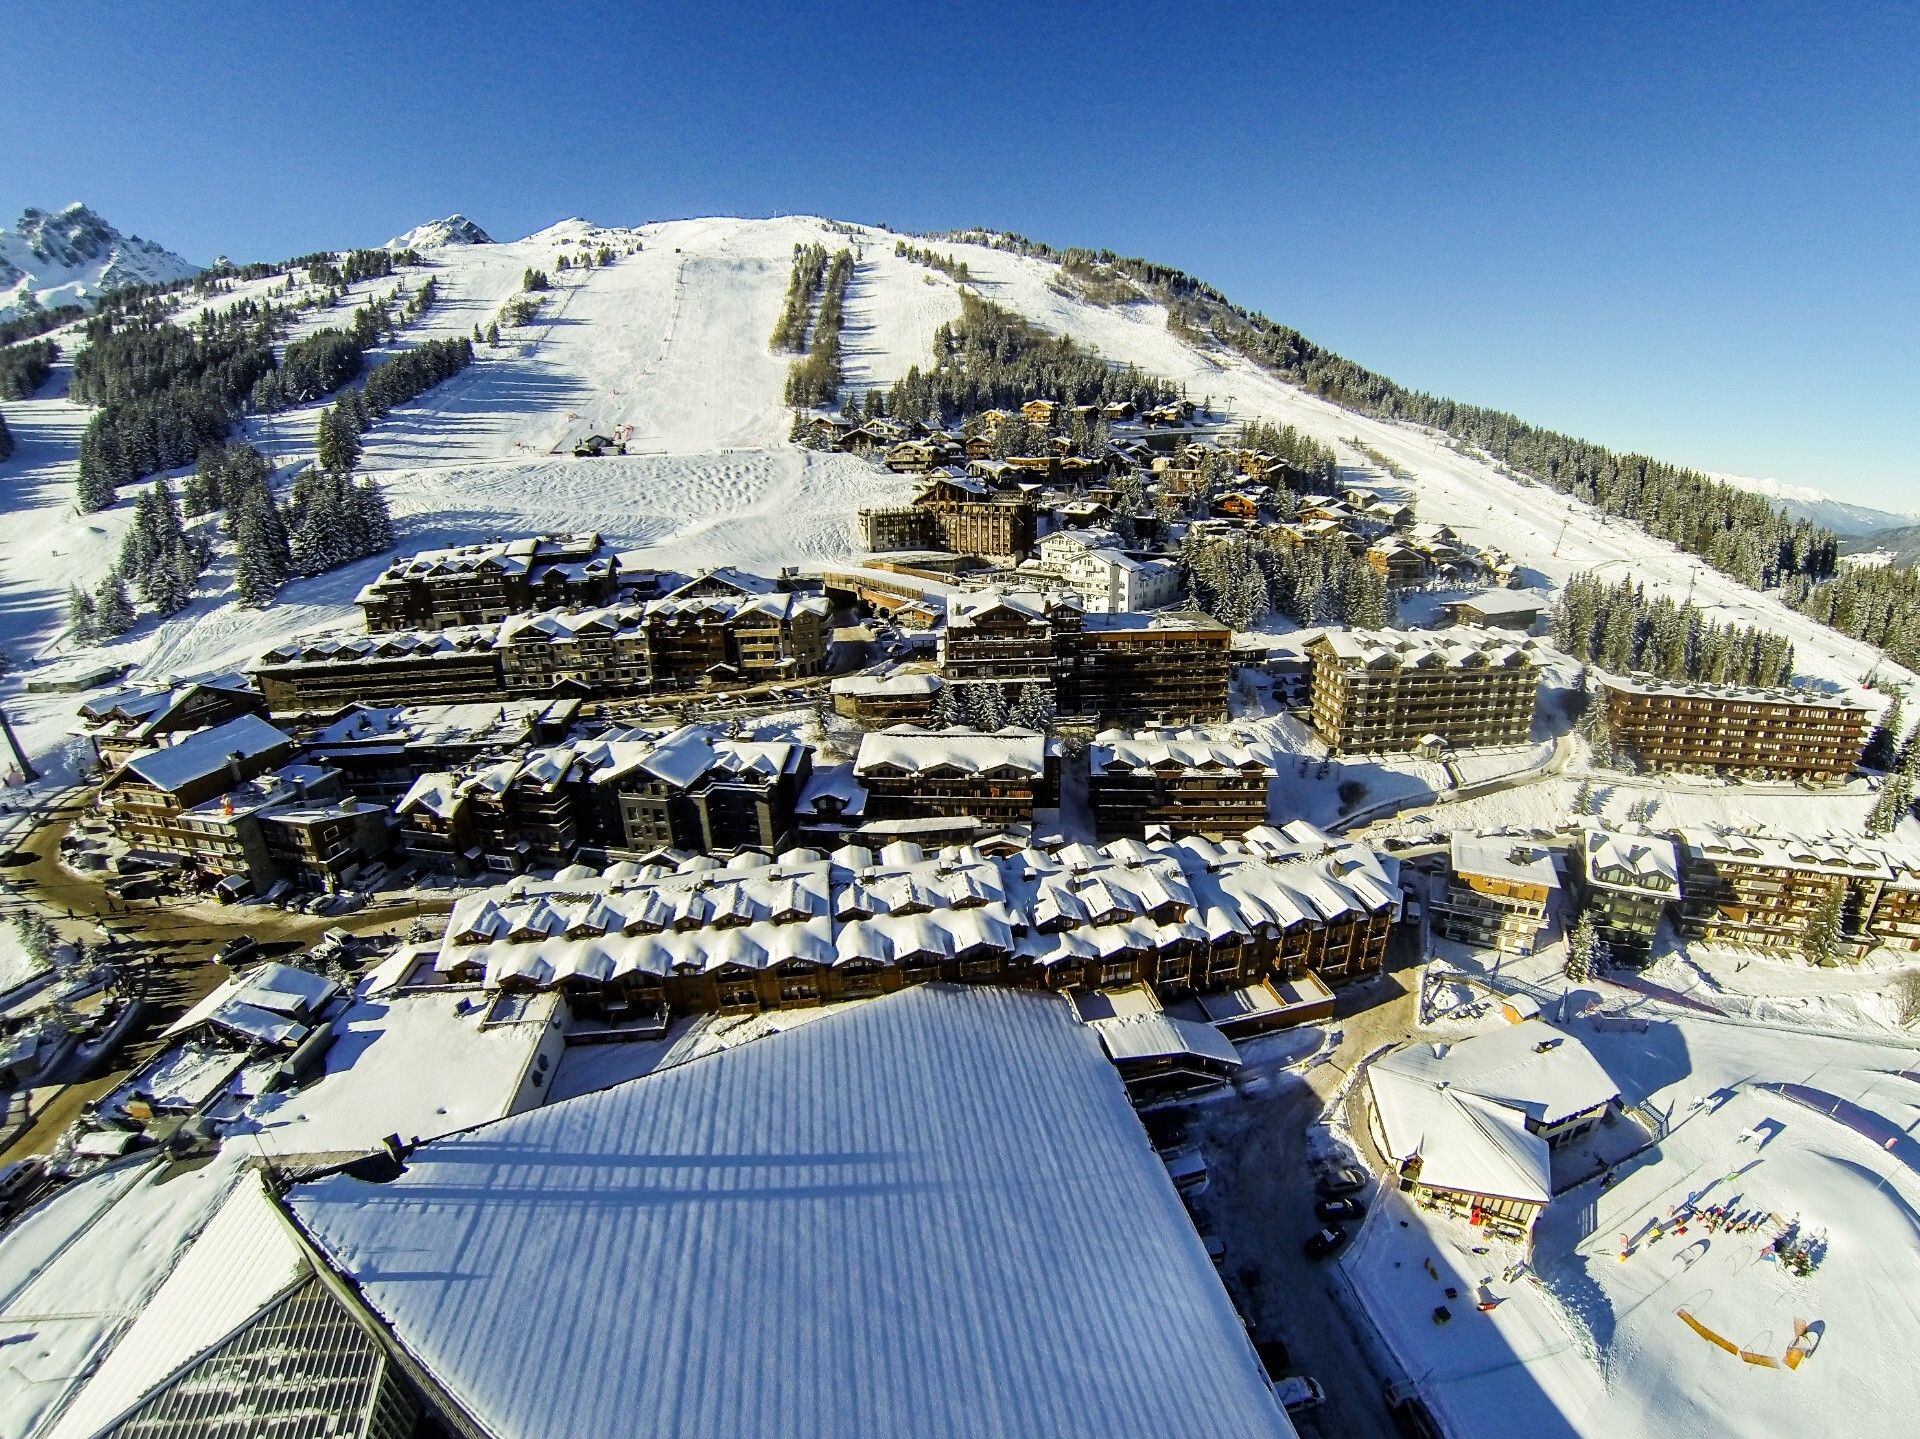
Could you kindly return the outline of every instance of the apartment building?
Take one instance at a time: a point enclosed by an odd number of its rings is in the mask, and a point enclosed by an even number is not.
[[[1231,661],[1231,630],[1202,615],[1185,612],[1086,614],[1075,599],[1032,592],[984,591],[951,597],[940,650],[943,673],[949,683],[997,683],[1010,700],[1028,683],[1050,687],[1061,717],[1177,723],[1203,722],[1226,717]]]
[[[1663,681],[1646,676],[1599,676],[1614,748],[1647,769],[1717,772],[1764,778],[1845,779],[1859,764],[1871,731],[1870,708],[1864,701],[1848,695],[1824,695],[1806,690]]]
[[[1142,834],[1159,827],[1174,836],[1199,835],[1217,838],[1236,836],[1267,822],[1269,786],[1277,773],[1269,756],[1244,745],[1212,740],[1193,732],[1172,731],[1135,734],[1113,729],[1101,733],[1089,750],[1089,803],[1100,839]]]
[[[1098,721],[1126,720],[1165,724],[1185,724],[1224,720],[1228,715],[1232,630],[1202,614],[1188,611],[1162,611],[1149,614],[1086,614],[1077,629],[1061,632],[1056,683],[1058,713]]]
[[[393,820],[385,806],[362,800],[344,790],[338,771],[301,762],[282,767],[235,786],[181,814],[175,826],[183,850],[203,876],[215,878],[223,889],[263,894],[282,880],[299,889],[333,891],[352,879],[361,868],[392,851],[394,836]]]
[[[866,726],[896,723],[920,723],[929,719],[946,682],[930,664],[914,663],[882,671],[841,676],[831,681],[830,690],[836,712]]]
[[[311,636],[274,647],[253,665],[252,674],[272,714],[334,714],[356,704],[457,703],[497,699],[504,693],[499,656],[496,649],[497,627],[463,627],[440,630],[397,632],[374,635],[332,634]]]
[[[833,606],[822,596],[788,592],[772,581],[734,571],[716,569],[657,599],[582,611],[547,611],[509,618],[498,626],[312,638],[277,647],[254,668],[270,712],[335,712],[351,704],[453,703],[511,696],[622,694],[790,679],[817,674],[825,661]]]
[[[1597,936],[1607,944],[1610,958],[1623,963],[1643,963],[1651,958],[1660,925],[1679,903],[1681,891],[1679,854],[1672,838],[1651,834],[1627,833],[1593,825],[1585,830],[1575,848],[1571,878],[1577,903],[1592,918]]]
[[[991,683],[999,686],[1010,701],[1026,684],[1054,685],[1056,638],[1079,629],[1082,617],[1078,600],[1034,591],[989,590],[957,594],[948,598],[946,622],[938,643],[942,673],[948,683]]]
[[[672,730],[616,730],[564,744],[421,776],[395,807],[407,849],[429,866],[459,873],[518,873],[532,866],[562,867],[580,859],[645,856],[664,850],[729,855],[744,849],[775,849],[791,840],[797,798],[810,772],[810,750],[789,742],[762,743],[727,739],[711,726],[691,725]]]
[[[1432,902],[1432,927],[1438,935],[1457,942],[1523,956],[1532,954],[1546,928],[1551,897],[1559,890],[1559,877],[1550,851],[1533,841],[1507,836],[1455,832],[1451,838],[1450,873],[1443,895]]]
[[[1747,949],[1805,953],[1822,923],[1833,923],[1829,957],[1857,957],[1878,946],[1920,950],[1920,852],[1898,842],[1858,836],[1783,837],[1731,830],[1688,829],[1675,832],[1681,866],[1682,900],[1677,927],[1689,941]]]
[[[454,908],[435,967],[447,979],[499,986],[576,988],[612,1003],[734,1013],[809,1006],[939,980],[1076,990],[1151,985],[1162,998],[1229,992],[1267,980],[1292,981],[1309,974],[1335,985],[1378,972],[1400,905],[1394,860],[1296,823],[1221,842],[1198,840],[1016,848],[995,856],[970,845],[932,851],[900,841],[877,852],[848,844],[829,857],[807,849],[743,865],[696,871],[649,867],[626,877],[556,881],[466,896]]]
[[[995,734],[955,730],[931,731],[904,725],[864,735],[852,771],[867,793],[865,812],[867,820],[928,819],[965,816],[1000,825],[1031,824],[1036,808],[1058,805],[1058,746],[1038,734],[1007,731]]]
[[[1314,660],[1311,717],[1315,731],[1334,753],[1404,753],[1436,740],[1454,749],[1528,742],[1539,688],[1538,666],[1531,645],[1514,635],[1458,626],[1445,631],[1353,630],[1328,631],[1310,645]]]
[[[579,713],[580,701],[538,698],[449,705],[354,706],[310,735],[302,748],[307,761],[337,770],[349,793],[387,805],[399,799],[422,774],[464,767],[486,756],[515,752],[564,739]]]
[[[510,615],[531,610],[603,605],[612,598],[621,574],[618,557],[605,551],[599,534],[558,534],[431,550],[394,560],[382,574],[362,589],[357,598],[369,633],[498,623]]]
[[[1018,559],[1033,549],[1037,524],[1035,506],[1024,494],[1001,491],[956,471],[936,477],[919,492],[910,506],[861,510],[858,520],[863,545],[871,551],[936,548],[993,558]]]
[[[133,849],[186,858],[194,855],[198,829],[182,822],[195,807],[294,759],[294,739],[256,715],[245,715],[187,737],[169,746],[135,753],[101,784],[97,799],[115,835]]]
[[[242,675],[230,674],[163,686],[134,686],[115,690],[79,705],[79,733],[89,742],[100,765],[116,768],[138,751],[166,746],[191,733],[250,714],[264,716],[267,707],[259,690]]]
[[[1185,566],[1176,558],[1126,550],[1111,531],[1070,529],[1054,533],[1039,541],[1036,558],[1028,567],[1057,577],[1080,598],[1084,609],[1092,613],[1121,613],[1154,610],[1181,600],[1186,580]]]

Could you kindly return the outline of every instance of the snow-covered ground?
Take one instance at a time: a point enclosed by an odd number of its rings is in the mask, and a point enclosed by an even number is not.
[[[1469,1227],[1385,1198],[1343,1264],[1378,1327],[1427,1398],[1463,1432],[1482,1436],[1828,1433],[1826,1416],[1847,1411],[1850,1433],[1907,1434],[1920,1380],[1891,1356],[1920,1323],[1920,1179],[1910,1138],[1883,1145],[1843,1121],[1861,1115],[1895,1133],[1920,1120],[1920,1085],[1891,1071],[1914,1064],[1914,1049],[1775,1032],[1667,1013],[1642,1030],[1570,1026],[1620,1084],[1624,1099],[1672,1116],[1673,1133],[1614,1170],[1554,1199],[1528,1257],[1538,1278],[1503,1278],[1518,1254]],[[1782,1360],[1800,1322],[1811,1326],[1819,1347],[1799,1368],[1769,1367],[1714,1346],[1677,1317],[1682,1309],[1742,1350]],[[1791,1224],[1820,1243],[1821,1264],[1798,1279],[1764,1256],[1769,1241]],[[1668,1215],[1690,1201],[1698,1211],[1717,1206],[1755,1214],[1758,1227],[1735,1233],[1695,1221],[1677,1235]],[[1838,1119],[1761,1084],[1802,1085],[1839,1103]],[[1471,1302],[1485,1280],[1501,1303],[1489,1314]],[[1763,1146],[1741,1137],[1756,1128],[1773,1133]],[[1665,1238],[1649,1243],[1654,1220],[1669,1221]],[[1433,1322],[1436,1305],[1451,1311],[1445,1325]]]
[[[959,287],[948,276],[896,255],[890,232],[794,217],[765,220],[694,219],[613,231],[568,219],[515,243],[437,246],[424,269],[357,285],[341,307],[301,317],[299,332],[343,320],[353,305],[431,273],[440,300],[394,347],[484,330],[518,294],[527,268],[545,269],[553,283],[531,324],[507,328],[472,368],[375,426],[363,464],[388,494],[402,549],[534,530],[593,528],[664,567],[818,565],[851,555],[854,511],[906,496],[911,484],[851,458],[805,453],[785,443],[789,419],[780,399],[788,360],[768,348],[797,243],[853,247],[860,257],[847,301],[846,368],[853,385],[885,384],[930,359],[933,332],[957,313]],[[1693,594],[1718,617],[1765,625],[1792,635],[1804,676],[1849,685],[1871,670],[1902,680],[1906,672],[1633,529],[1454,450],[1443,436],[1350,414],[1282,383],[1232,354],[1194,349],[1167,330],[1165,309],[1147,302],[1099,307],[1054,288],[1055,266],[980,245],[934,242],[934,249],[966,262],[978,292],[1046,327],[1183,385],[1234,418],[1287,421],[1341,448],[1358,476],[1373,468],[1354,440],[1410,473],[1422,519],[1451,523],[1468,541],[1514,553],[1531,585],[1551,585],[1584,568],[1634,576],[1651,589]],[[138,486],[106,513],[77,517],[70,504],[73,459],[87,412],[66,402],[64,366],[38,399],[5,406],[20,449],[0,470],[13,522],[0,535],[0,642],[18,659],[62,656],[62,595],[69,580],[95,584],[115,556]],[[287,634],[354,621],[350,600],[378,560],[289,586],[271,611],[243,614],[232,605],[230,565],[222,558],[187,611],[97,651],[155,676],[240,663]],[[73,698],[21,695],[17,678],[1,693],[37,763],[59,774]],[[309,457],[317,405],[248,423],[247,436],[284,463]],[[572,442],[594,431],[626,437],[628,455],[573,460]],[[556,261],[606,244],[618,257],[608,266],[560,271]],[[283,280],[246,281],[212,304],[267,297]],[[1370,804],[1405,778],[1385,771],[1368,780]]]

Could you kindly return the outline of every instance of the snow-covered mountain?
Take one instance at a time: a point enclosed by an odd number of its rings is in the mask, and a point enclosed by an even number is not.
[[[153,242],[124,234],[83,204],[74,203],[55,213],[29,207],[11,229],[0,231],[0,318],[17,311],[31,296],[45,307],[89,302],[105,291],[131,284],[172,282],[198,274],[201,268]]]
[[[1920,512],[1892,512],[1844,501],[1816,488],[1775,480],[1716,473],[1714,478],[1741,489],[1770,498],[1792,518],[1808,520],[1847,538],[1866,536],[1881,530],[1911,525],[1920,519]]]
[[[385,248],[392,250],[408,250],[423,251],[459,245],[481,245],[494,243],[492,237],[482,228],[464,215],[456,213],[445,218],[420,225],[388,241]]]

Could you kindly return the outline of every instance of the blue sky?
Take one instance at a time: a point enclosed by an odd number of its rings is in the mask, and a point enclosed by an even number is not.
[[[83,198],[113,221],[194,257],[269,258],[385,237],[456,209],[507,238],[577,213],[607,224],[695,214],[810,212],[922,230],[986,223],[1062,244],[1098,244],[1175,264],[1398,381],[1683,463],[1816,485],[1865,503],[1920,511],[1914,416],[1920,413],[1920,8],[1907,5],[1152,5],[517,5],[469,4],[68,5],[11,28],[0,54],[0,217]]]

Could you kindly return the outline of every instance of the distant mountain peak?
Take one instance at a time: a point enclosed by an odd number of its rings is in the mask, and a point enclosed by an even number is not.
[[[84,203],[74,202],[55,212],[28,206],[11,229],[0,231],[0,317],[34,300],[46,306],[89,302],[105,292],[125,285],[172,282],[199,274],[200,267],[150,241],[120,231]]]
[[[461,214],[456,213],[442,219],[428,222],[388,241],[386,248],[392,250],[427,250],[457,245],[478,245],[494,243],[492,237],[473,221]]]
[[[1725,474],[1714,474],[1710,477],[1767,498],[1791,518],[1806,520],[1830,530],[1844,538],[1860,537],[1885,529],[1911,525],[1920,518],[1920,514],[1885,510],[1842,500],[1814,487],[1775,480]]]

